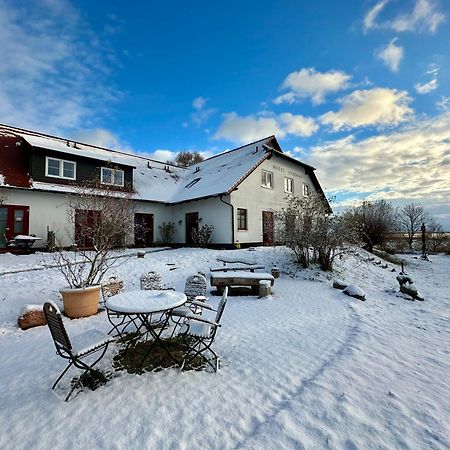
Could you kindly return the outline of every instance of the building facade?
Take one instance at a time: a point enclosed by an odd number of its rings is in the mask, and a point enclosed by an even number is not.
[[[160,230],[163,224],[172,223],[174,228],[173,244],[192,245],[192,232],[203,225],[213,226],[212,245],[229,248],[237,245],[271,245],[277,240],[274,231],[275,213],[282,209],[289,195],[307,196],[317,193],[326,201],[323,191],[315,175],[314,168],[284,154],[274,136],[219,154],[186,169],[142,157],[26,130],[0,125],[0,248],[6,248],[9,241],[19,234],[33,234],[42,238],[34,247],[46,247],[48,233],[55,234],[58,245],[69,246],[75,241],[76,227],[68,219],[69,210],[68,195],[77,192],[77,186],[93,181],[119,194],[125,192],[132,197],[135,232],[127,238],[127,244],[143,247],[157,244],[161,237]]]

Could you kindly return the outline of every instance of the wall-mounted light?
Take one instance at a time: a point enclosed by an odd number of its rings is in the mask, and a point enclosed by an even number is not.
[[[178,219],[178,224],[181,225],[182,223],[182,219],[180,219],[179,221]]]

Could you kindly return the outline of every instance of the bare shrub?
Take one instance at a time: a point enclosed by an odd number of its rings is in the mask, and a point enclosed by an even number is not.
[[[81,288],[92,285],[99,284],[107,271],[118,264],[117,258],[111,258],[112,250],[123,248],[133,229],[133,213],[131,193],[127,192],[119,192],[106,185],[88,183],[74,189],[74,193],[68,196],[68,217],[71,228],[69,235],[74,253],[66,252],[60,245],[54,255],[56,270],[60,271],[71,288]]]
[[[321,269],[327,271],[332,270],[335,258],[351,252],[351,246],[355,241],[355,235],[351,223],[343,216],[330,214],[328,206],[320,196],[312,195],[308,197],[292,196],[288,198],[287,206],[276,215],[276,232],[278,241],[284,244],[293,251],[299,264],[306,269],[311,263],[318,263]]]

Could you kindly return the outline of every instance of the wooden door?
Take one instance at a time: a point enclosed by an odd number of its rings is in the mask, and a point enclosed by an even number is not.
[[[142,247],[147,247],[153,245],[154,231],[154,214],[135,213],[134,220],[134,226],[135,246]]]
[[[98,236],[100,232],[99,230],[101,225],[101,212],[92,210],[83,210],[77,209],[75,212],[75,241],[76,245],[80,248],[89,248],[93,247],[96,236]]]
[[[187,213],[185,216],[186,244],[190,245],[194,245],[195,243],[193,239],[193,233],[194,231],[198,231],[198,212],[195,212],[191,213]]]
[[[263,245],[273,245],[274,241],[274,213],[271,211],[263,211],[262,214],[262,221],[263,241]]]
[[[17,235],[29,235],[29,206],[8,205],[0,206],[0,247],[6,247],[6,242],[13,239]]]

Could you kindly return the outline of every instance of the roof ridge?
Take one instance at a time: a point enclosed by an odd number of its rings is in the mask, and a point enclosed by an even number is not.
[[[189,167],[192,167],[201,164],[210,160],[230,153],[241,149],[245,147],[251,146],[259,142],[275,138],[275,134],[270,136],[266,137],[247,144],[241,146],[230,150],[225,151],[221,153],[212,156],[208,158],[207,158],[200,162]]]
[[[16,132],[28,134],[34,136],[48,138],[65,142],[71,142],[89,147],[127,156],[135,157],[149,161],[156,162],[160,164],[167,165],[182,169],[186,169],[186,168],[170,163],[160,161],[150,158],[139,155],[135,153],[130,153],[119,150],[110,149],[106,147],[99,146],[94,144],[90,144],[73,139],[65,138],[53,135],[40,132],[17,127],[12,126],[0,123],[0,128],[4,128],[10,130],[16,131]]]

